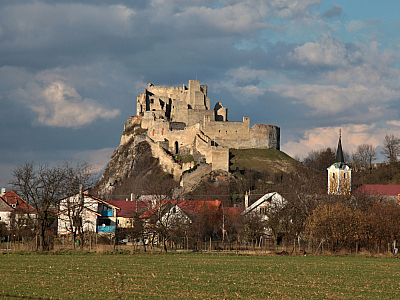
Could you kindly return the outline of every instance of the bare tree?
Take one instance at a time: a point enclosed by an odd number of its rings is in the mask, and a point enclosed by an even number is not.
[[[335,153],[335,149],[332,149],[328,147],[320,150],[316,151],[313,150],[309,152],[307,157],[303,160],[303,164],[308,167],[317,171],[324,172],[326,172],[326,169],[335,162],[336,155]]]
[[[55,207],[56,201],[64,196],[62,187],[65,177],[65,173],[62,167],[58,165],[53,167],[45,165],[41,165],[36,168],[33,163],[26,163],[25,165],[17,167],[13,173],[13,180],[11,183],[15,191],[23,198],[27,201],[29,205],[33,206],[36,212],[36,231],[40,239],[40,244],[43,251],[49,250],[49,242],[46,238],[48,234],[48,229],[53,221],[55,220],[56,206]],[[27,217],[31,217],[29,213]]]
[[[86,209],[92,209],[85,203],[83,191],[92,187],[94,183],[94,178],[91,166],[87,163],[77,164],[76,166],[72,166],[69,162],[65,162],[62,166],[65,176],[64,181],[62,186],[63,194],[68,196],[62,201],[63,214],[66,218],[66,225],[65,227],[68,232],[72,234],[73,238],[74,248],[76,239],[79,235],[80,245],[83,250],[85,233],[84,229],[85,227],[85,218],[83,217]]]
[[[267,223],[266,218],[265,220],[264,216],[257,212],[250,212],[244,216],[243,221],[244,222],[243,231],[242,235],[253,245],[253,250],[255,246],[260,237],[264,235],[266,233]]]
[[[353,162],[362,165],[364,168],[367,164],[369,168],[370,173],[371,172],[372,166],[372,162],[376,160],[377,159],[377,155],[375,147],[371,144],[364,144],[357,146],[356,150],[352,155]]]
[[[383,147],[381,153],[382,154],[387,158],[390,163],[394,163],[397,162],[398,157],[400,154],[400,139],[395,136],[392,134],[388,135],[388,134],[384,136],[383,143]]]
[[[78,171],[86,168],[78,165],[75,169],[68,163],[53,166],[43,165],[34,166],[34,163],[26,163],[16,168],[13,172],[13,179],[11,183],[15,191],[31,205],[35,209],[36,215],[35,226],[36,224],[36,232],[40,238],[39,242],[42,250],[45,251],[50,249],[50,233],[49,229],[52,223],[56,220],[57,206],[58,200],[65,198],[75,192],[75,189],[79,189],[79,184],[75,187],[76,183],[82,180],[83,173],[78,175]],[[31,214],[27,214],[27,218],[32,218]]]

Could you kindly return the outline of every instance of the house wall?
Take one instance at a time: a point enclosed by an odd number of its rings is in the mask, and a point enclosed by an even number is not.
[[[10,219],[11,211],[0,211],[0,223],[5,223],[8,229],[9,227],[10,229]]]

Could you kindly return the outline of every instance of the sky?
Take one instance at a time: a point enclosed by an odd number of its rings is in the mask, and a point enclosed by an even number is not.
[[[243,116],[249,116],[252,124],[278,125],[281,130],[281,150],[294,157],[303,158],[312,150],[336,146],[341,128],[343,149],[351,154],[359,144],[369,143],[381,150],[383,137],[387,134],[400,135],[400,66],[399,61],[400,31],[400,1],[354,0],[350,1],[300,0],[134,0],[48,0],[38,1],[18,0],[0,2],[0,187],[10,187],[13,169],[27,162],[52,165],[66,161],[74,163],[90,162],[96,172],[102,170],[119,144],[125,121],[136,112],[136,98],[150,82],[157,86],[181,86],[194,78],[207,85],[212,107],[219,101],[228,109],[228,121],[241,121]]]

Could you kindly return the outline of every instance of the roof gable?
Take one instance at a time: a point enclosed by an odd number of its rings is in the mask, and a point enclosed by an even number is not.
[[[33,212],[35,211],[34,207],[33,207],[27,203],[24,199],[17,195],[14,191],[10,190],[9,190],[4,194],[3,194],[1,198],[9,205],[14,209],[21,211],[29,212]]]
[[[286,201],[281,195],[276,192],[274,192],[266,194],[259,199],[242,212],[243,215],[248,213],[252,211],[264,203],[267,202],[275,204],[279,207],[279,206],[283,206]]]
[[[14,210],[1,196],[0,199],[0,211],[12,211]]]

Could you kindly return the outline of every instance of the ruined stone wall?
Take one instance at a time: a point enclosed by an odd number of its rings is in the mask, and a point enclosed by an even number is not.
[[[212,146],[212,162],[211,160],[212,166],[212,170],[218,170],[229,171],[229,148]]]
[[[280,150],[280,127],[272,125],[256,124],[250,130],[250,140],[251,148],[260,148],[273,149]]]

